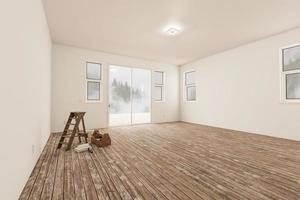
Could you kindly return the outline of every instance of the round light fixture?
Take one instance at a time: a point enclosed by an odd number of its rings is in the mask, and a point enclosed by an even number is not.
[[[172,36],[178,35],[182,30],[181,29],[179,26],[167,26],[164,30],[163,32],[167,35]]]

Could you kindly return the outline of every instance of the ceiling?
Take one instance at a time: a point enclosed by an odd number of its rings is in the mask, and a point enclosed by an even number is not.
[[[52,38],[55,43],[63,44],[116,54],[140,58],[172,64],[180,65],[232,48],[272,35],[295,28],[300,25],[300,0],[228,0],[224,1],[218,0],[44,0],[44,4]],[[162,31],[169,25],[182,26],[182,32],[176,36],[166,36]]]

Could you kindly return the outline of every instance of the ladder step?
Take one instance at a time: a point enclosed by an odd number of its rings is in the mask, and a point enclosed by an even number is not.
[[[62,136],[62,138],[70,138],[71,136],[71,134],[66,135]]]
[[[58,144],[63,145],[68,144],[68,142],[61,142]]]
[[[75,137],[88,135],[86,134],[88,133],[81,132],[77,133],[73,136]],[[61,138],[70,138],[72,136],[71,132],[70,134],[66,134],[61,136]]]
[[[67,130],[66,134],[72,134],[73,132],[73,130]],[[74,132],[77,133],[84,133],[83,130],[78,131],[80,132]]]
[[[66,129],[65,134],[64,134],[61,136],[68,134],[70,134],[74,131],[72,130],[67,130]]]

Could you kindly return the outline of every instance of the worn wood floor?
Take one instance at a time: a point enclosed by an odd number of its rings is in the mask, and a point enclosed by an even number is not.
[[[177,123],[153,124],[113,128],[109,130],[112,140],[112,146],[104,148],[94,148],[94,153],[78,153],[71,151],[55,150],[59,138],[59,134],[52,134],[19,198],[23,199],[96,199],[165,199],[174,200],[199,199],[300,199],[300,142],[275,138],[204,126],[179,122]]]

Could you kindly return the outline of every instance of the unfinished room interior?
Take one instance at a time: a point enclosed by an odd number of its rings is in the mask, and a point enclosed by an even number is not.
[[[4,0],[0,2],[1,120],[1,131],[0,200],[36,200],[40,199],[67,200],[153,200],[207,200],[214,199],[259,200],[300,200],[300,0],[67,0]]]

